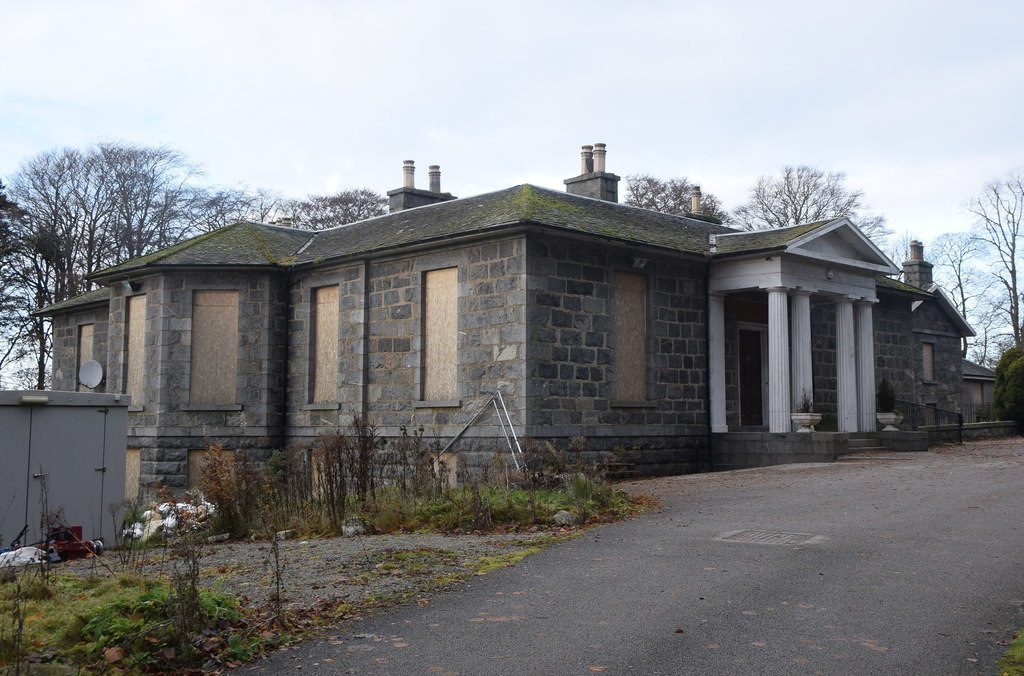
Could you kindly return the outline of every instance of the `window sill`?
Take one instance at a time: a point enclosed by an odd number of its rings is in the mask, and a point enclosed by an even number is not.
[[[144,405],[129,405],[127,409],[129,413],[141,412],[145,410]]]
[[[301,410],[307,411],[328,410],[338,410],[340,407],[340,403],[336,402],[319,402],[317,403],[312,403],[306,404],[301,407]]]
[[[423,401],[413,402],[413,408],[460,408],[462,404],[461,400],[430,400],[428,401]]]
[[[242,405],[238,404],[185,404],[180,407],[181,411],[198,412],[209,411],[207,412],[228,411],[242,411]]]
[[[613,408],[656,408],[656,403],[652,401],[619,400],[612,400],[609,405]]]

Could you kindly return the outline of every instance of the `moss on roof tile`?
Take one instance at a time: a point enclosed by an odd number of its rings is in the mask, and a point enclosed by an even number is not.
[[[47,316],[82,307],[95,303],[108,302],[111,295],[111,289],[106,287],[101,288],[87,292],[60,302],[45,307],[35,311],[31,314]]]
[[[717,243],[717,254],[722,255],[779,249],[783,248],[795,240],[836,220],[829,219],[820,221],[783,228],[727,234],[718,238]]]
[[[564,230],[644,244],[688,253],[703,254],[707,252],[708,234],[736,232],[730,228],[702,220],[654,212],[625,205],[577,196],[527,184],[479,196],[449,201],[402,211],[317,233],[310,245],[296,258],[299,263],[363,254],[410,244],[442,240],[450,237],[487,231],[518,224],[538,224]]]
[[[91,278],[100,279],[126,273],[143,267],[160,265],[201,266],[239,265],[248,266],[270,265],[275,266],[286,266],[294,262],[295,253],[314,236],[311,232],[297,229],[242,221],[190,239],[94,273]]]

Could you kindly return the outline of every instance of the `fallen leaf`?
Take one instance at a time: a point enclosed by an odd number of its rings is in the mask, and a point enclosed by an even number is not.
[[[706,644],[706,647],[712,649],[717,649],[721,647],[720,644],[712,643],[710,644]]]
[[[683,633],[683,629],[681,627],[677,627],[676,629],[675,627],[674,633]]]
[[[596,672],[602,672],[608,670],[608,666],[590,666],[589,665],[588,670]]]

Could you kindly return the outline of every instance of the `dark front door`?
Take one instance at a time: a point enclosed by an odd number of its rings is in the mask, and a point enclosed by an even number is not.
[[[762,332],[753,330],[739,330],[739,346],[740,366],[739,370],[740,398],[740,422],[742,426],[760,426],[764,424],[763,407]]]

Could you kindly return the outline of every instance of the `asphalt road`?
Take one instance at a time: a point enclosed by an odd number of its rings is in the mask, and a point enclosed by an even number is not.
[[[658,513],[590,531],[502,571],[479,577],[458,591],[436,596],[428,606],[408,607],[337,630],[327,637],[287,649],[252,667],[271,673],[446,674],[990,674],[1016,628],[1024,628],[1024,440],[1013,440],[939,453],[891,454],[892,459],[830,464],[799,465],[651,480],[630,486],[661,497],[666,507]]]

